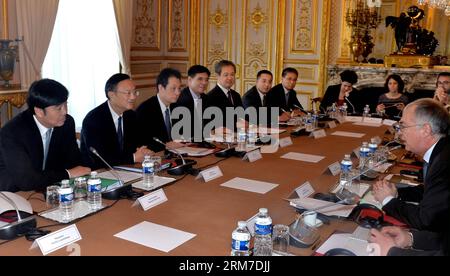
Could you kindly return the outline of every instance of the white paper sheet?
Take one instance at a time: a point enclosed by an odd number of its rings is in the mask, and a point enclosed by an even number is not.
[[[262,194],[265,194],[279,186],[280,185],[270,183],[252,180],[240,178],[235,178],[231,180],[221,185],[221,186],[236,189]]]
[[[354,253],[355,255],[360,256],[368,256],[367,248],[368,246],[368,242],[352,238],[352,234],[345,233],[343,234],[334,234],[327,240],[325,242],[316,252],[323,255],[328,251],[332,249],[338,248],[342,248],[347,249]]]
[[[331,204],[331,202],[309,198],[298,198],[289,200],[291,206],[304,209],[309,210],[315,209],[323,206]],[[316,212],[329,216],[348,217],[355,206],[356,205],[349,205],[335,204],[331,206],[321,209]]]
[[[171,178],[165,177],[155,176],[154,179],[154,185],[153,183],[152,187],[145,187],[143,184],[143,180],[132,184],[133,187],[139,189],[146,191],[149,191],[157,189],[163,186],[173,182],[177,180],[175,178]]]
[[[355,123],[352,125],[363,126],[372,127],[377,128],[382,126],[382,124],[380,123],[363,122],[362,122],[357,122],[359,123]]]
[[[322,156],[321,156],[305,154],[301,153],[292,153],[292,152],[282,156],[282,157],[280,158],[293,160],[306,162],[311,163],[318,163],[324,159],[326,158]]]
[[[172,150],[173,153],[178,154],[187,154],[188,156],[197,157],[207,156],[208,155],[214,153],[214,149],[201,148],[191,147],[184,147],[176,150]]]
[[[134,172],[116,170],[117,174],[119,174],[120,178],[126,183],[136,180],[142,177],[142,174]],[[110,172],[112,171],[106,171],[99,174],[98,173],[98,177],[108,179],[116,180],[117,178]]]
[[[337,131],[333,133],[330,135],[337,136],[347,137],[354,138],[361,138],[365,136],[366,134],[361,133],[357,133],[341,131]]]
[[[196,235],[175,229],[163,226],[148,222],[143,222],[115,235],[115,237],[139,244],[141,245],[168,253],[169,252],[190,240],[194,238]]]

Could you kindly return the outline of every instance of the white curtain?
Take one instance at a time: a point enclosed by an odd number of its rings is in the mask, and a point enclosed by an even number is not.
[[[117,25],[118,31],[118,48],[121,49],[119,54],[123,70],[122,71],[127,74],[131,74],[130,64],[131,46],[132,35],[133,13],[133,5],[134,1],[130,0],[113,0],[114,7]]]
[[[20,50],[20,74],[22,86],[27,88],[36,80],[41,79],[41,70],[51,39],[57,14],[59,0],[17,0],[16,5],[17,18],[18,36],[23,39]]]
[[[117,28],[112,0],[60,0],[57,18],[51,43],[42,70],[43,77],[54,79],[60,82],[67,87],[70,93],[68,104],[69,114],[74,117],[77,127],[81,127],[82,122],[86,114],[95,107],[106,101],[106,97],[104,89],[107,79],[114,74],[119,72],[120,65],[119,50],[117,44]]]

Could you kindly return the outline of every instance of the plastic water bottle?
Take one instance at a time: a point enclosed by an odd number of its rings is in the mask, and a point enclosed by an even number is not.
[[[342,107],[342,116],[347,117],[348,115],[348,107],[346,103],[344,103]]]
[[[254,252],[254,256],[272,256],[272,220],[268,213],[268,210],[265,208],[261,208],[255,222],[255,229]]]
[[[349,190],[351,190],[350,189],[352,185],[352,175],[351,175],[353,164],[350,155],[345,155],[343,160],[341,162],[340,186]]]
[[[246,140],[247,136],[246,133],[245,128],[241,127],[239,129],[238,127],[237,140],[238,146],[237,150],[240,151],[244,151],[246,146]]]
[[[375,138],[372,138],[371,141],[368,146],[370,151],[369,156],[370,156],[369,159],[368,163],[369,167],[370,168],[372,169],[378,161],[378,154],[377,149],[378,151],[378,145]]]
[[[154,182],[155,170],[153,161],[152,161],[150,156],[145,156],[142,164],[143,182],[143,186],[147,188],[151,188],[154,184]]]
[[[101,189],[102,191],[101,183],[101,179],[97,176],[97,172],[93,171],[95,172],[91,172],[90,178],[88,179],[87,184],[87,201],[90,209],[93,210],[97,210],[101,209],[102,205],[102,200]]]
[[[369,117],[370,112],[370,108],[369,105],[367,105],[364,107],[363,116],[363,120],[368,117]]]
[[[248,131],[248,139],[247,146],[248,148],[252,148],[256,147],[257,137],[257,127],[254,125],[250,125]]]
[[[306,131],[308,132],[312,132],[314,131],[312,119],[311,113],[308,113],[306,116],[305,123]]]
[[[73,205],[74,198],[73,189],[70,185],[70,184],[69,180],[64,180],[61,182],[61,186],[59,190],[59,199],[60,197],[59,209],[61,213],[62,218],[62,222],[66,223],[72,221],[74,216]]]
[[[330,115],[329,115],[331,119],[335,119],[336,118],[336,114],[337,110],[336,103],[333,103],[331,108]]]
[[[247,228],[247,223],[244,221],[239,221],[238,224],[238,228],[235,229],[232,234],[232,245],[231,256],[248,256],[250,255],[249,250],[251,235]]]
[[[318,113],[314,112],[312,116],[313,123],[313,127],[314,129],[318,129],[319,127],[319,117]]]
[[[370,156],[370,150],[367,142],[364,142],[361,147],[360,150],[360,162],[359,167],[362,171],[367,164],[367,162]]]

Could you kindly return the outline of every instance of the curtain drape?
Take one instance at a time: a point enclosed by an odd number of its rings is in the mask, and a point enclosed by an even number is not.
[[[131,74],[131,70],[130,66],[131,60],[131,45],[132,35],[133,13],[133,5],[134,1],[126,0],[113,0],[118,32],[118,49],[122,49],[119,54],[122,66],[122,71],[127,74]]]
[[[24,38],[21,44],[20,59],[20,73],[22,86],[27,88],[36,80],[41,79],[41,70],[51,39],[58,10],[59,0],[17,0],[16,5],[17,19],[17,23],[19,38]]]

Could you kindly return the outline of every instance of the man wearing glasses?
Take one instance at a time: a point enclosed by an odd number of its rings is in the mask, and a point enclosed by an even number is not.
[[[83,122],[81,136],[81,151],[84,163],[93,169],[104,168],[105,166],[99,159],[90,152],[91,146],[109,163],[113,166],[140,163],[144,160],[144,155],[149,155],[153,153],[146,146],[142,146],[139,137],[137,121],[137,117],[134,110],[136,100],[140,93],[135,90],[135,85],[128,75],[124,74],[115,74],[106,82],[105,89],[106,96],[108,100],[104,103],[88,113]]]
[[[388,214],[416,229],[441,232],[447,229],[449,224],[450,194],[450,148],[448,136],[449,124],[449,115],[442,105],[431,99],[422,99],[408,105],[404,111],[403,116],[397,128],[407,150],[422,157],[424,161],[424,184],[416,187],[396,190],[395,185],[385,180],[376,183],[373,187],[374,196],[383,206],[383,210]],[[410,201],[418,203],[413,205]]]
[[[440,73],[437,79],[437,87],[434,98],[436,100],[443,104],[446,108],[448,111],[450,107],[449,95],[450,93],[450,72],[443,72],[445,73]]]

